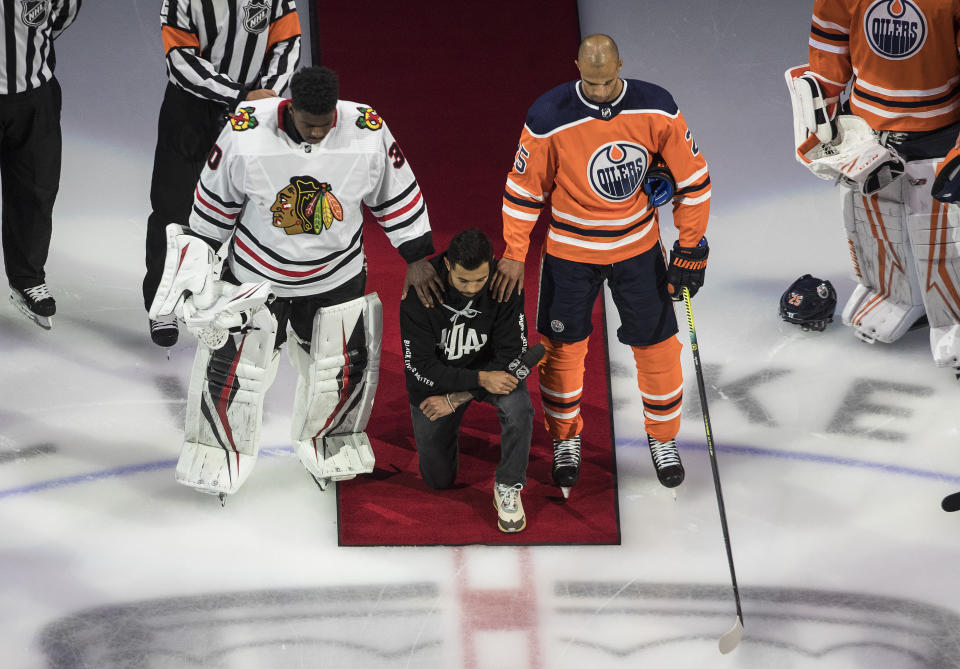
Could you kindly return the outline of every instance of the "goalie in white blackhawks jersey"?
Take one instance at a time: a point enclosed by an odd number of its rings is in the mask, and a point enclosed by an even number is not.
[[[308,67],[296,73],[290,82],[291,99],[274,98],[241,103],[220,135],[197,184],[189,233],[176,225],[168,226],[166,262],[159,289],[150,309],[150,318],[175,313],[200,340],[190,382],[184,442],[175,474],[180,483],[221,496],[236,492],[250,474],[258,453],[263,396],[275,376],[280,346],[290,334],[289,356],[299,375],[290,428],[298,459],[321,485],[372,471],[375,460],[365,430],[377,385],[381,338],[381,308],[377,294],[365,295],[366,270],[362,238],[362,204],[368,207],[408,265],[402,295],[412,286],[426,305],[441,298],[442,285],[426,258],[434,251],[429,220],[417,181],[383,119],[368,105],[339,100],[336,74],[324,67]]]

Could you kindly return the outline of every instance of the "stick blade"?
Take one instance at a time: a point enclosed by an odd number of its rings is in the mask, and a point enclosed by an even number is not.
[[[561,486],[561,491],[565,500],[569,498],[571,488],[567,487]]]
[[[960,510],[960,492],[957,492],[944,497],[941,503],[942,509],[947,512],[954,512]]]
[[[722,654],[727,654],[733,651],[739,644],[743,635],[743,627],[742,620],[738,615],[736,622],[732,628],[720,638],[718,645],[719,649]]]

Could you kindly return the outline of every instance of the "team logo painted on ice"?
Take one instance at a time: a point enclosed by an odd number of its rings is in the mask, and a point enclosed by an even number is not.
[[[611,201],[622,201],[634,195],[642,183],[644,175],[649,164],[649,154],[644,147],[629,142],[618,141],[605,144],[595,151],[590,160],[588,170],[588,179],[593,190],[604,199]]]
[[[243,25],[246,31],[255,34],[261,33],[269,26],[270,10],[267,0],[251,0],[243,6],[244,14]]]
[[[48,15],[50,4],[50,0],[21,0],[21,19],[27,25],[33,27],[37,27],[43,24],[46,20]]]
[[[375,131],[380,129],[383,125],[383,121],[379,114],[374,109],[367,107],[357,107],[357,110],[361,112],[362,116],[358,117],[355,122],[358,128],[364,128]]]
[[[259,122],[253,114],[255,107],[245,107],[238,109],[235,113],[230,115],[229,122],[234,131],[242,131],[254,128],[258,126]]]
[[[324,230],[330,228],[334,220],[342,221],[344,216],[342,205],[333,193],[331,185],[309,176],[297,176],[290,179],[290,185],[279,192],[270,210],[273,214],[273,226],[283,228],[288,235],[304,233],[320,234]]]
[[[927,20],[917,4],[910,0],[878,0],[868,7],[864,15],[864,29],[867,41],[873,51],[884,58],[898,60],[908,58],[917,52],[924,45],[928,32]]]

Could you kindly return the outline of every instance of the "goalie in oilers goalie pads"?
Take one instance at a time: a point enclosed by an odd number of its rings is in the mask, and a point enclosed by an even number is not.
[[[856,95],[867,96],[856,84],[866,75],[860,70],[846,104],[853,113],[838,113],[844,88],[803,65],[785,72],[794,112],[796,159],[821,179],[833,180],[847,187],[843,208],[844,223],[856,286],[842,311],[842,320],[863,341],[892,343],[911,329],[929,322],[931,351],[936,365],[960,368],[960,211],[931,197],[936,167],[956,136],[956,123],[945,131],[901,131],[877,128],[912,127],[901,106],[899,116],[861,112],[857,104],[873,110]],[[845,36],[851,40],[864,39],[862,26]],[[814,16],[814,28],[824,23]],[[828,38],[819,36],[818,44]]]
[[[222,496],[236,493],[252,472],[258,456],[264,394],[273,382],[278,364],[277,321],[267,306],[273,298],[267,281],[237,285],[219,279],[220,261],[211,247],[198,237],[187,234],[174,223],[167,228],[167,255],[159,288],[150,310],[150,318],[174,313],[199,340],[191,375],[183,443],[176,469],[176,481],[201,491]],[[323,488],[329,480],[342,480],[373,471],[374,457],[364,430],[370,414],[378,377],[381,330],[381,308],[377,296],[373,294],[319,310],[314,318],[312,346],[294,335],[289,354],[300,375],[294,405],[292,433],[298,458]]]

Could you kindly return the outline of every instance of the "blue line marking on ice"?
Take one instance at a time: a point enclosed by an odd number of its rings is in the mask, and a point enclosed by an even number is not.
[[[715,450],[719,453],[760,457],[769,457],[837,465],[868,470],[872,469],[891,474],[917,477],[960,484],[960,476],[858,459],[747,446],[727,445],[715,446]],[[146,472],[175,468],[176,460],[162,461],[132,465],[45,481],[0,491],[0,499],[22,495],[110,478],[117,478]],[[259,453],[269,458],[293,453],[292,446],[262,448]],[[705,450],[705,444],[677,442],[680,450]],[[646,439],[642,440],[619,440],[619,445],[623,447],[647,446]]]
[[[176,467],[176,460],[164,460],[161,461],[132,465],[45,481],[24,486],[0,491],[0,499],[58,488],[110,478],[122,477],[152,471],[172,469]],[[268,457],[272,457],[293,452],[292,446],[286,447],[273,447],[260,449],[260,454]]]
[[[837,465],[862,469],[871,469],[893,474],[917,477],[954,483],[960,483],[960,475],[954,475],[938,472],[852,458],[791,451],[784,451],[767,448],[732,445],[715,445],[715,451],[719,453],[788,459]],[[682,450],[706,450],[706,443],[686,443],[677,441],[678,448]],[[621,443],[626,446],[647,446],[646,440],[630,440]]]

